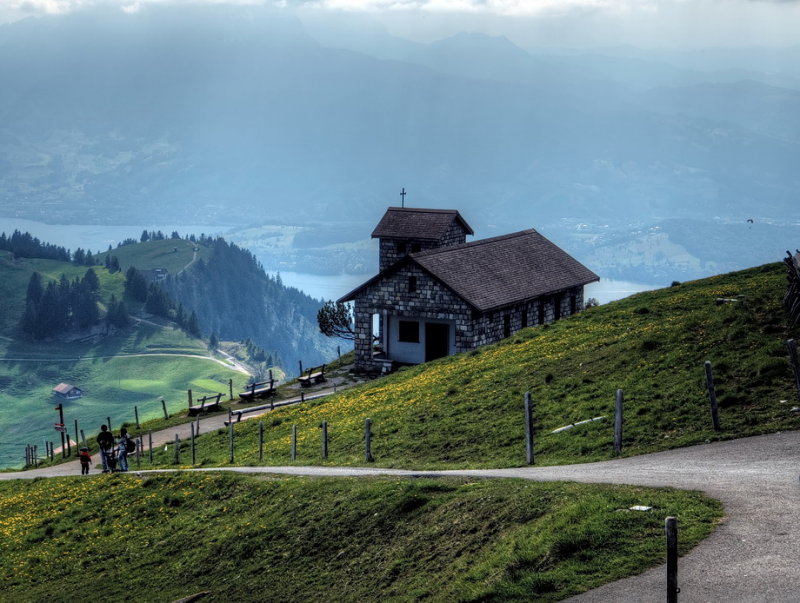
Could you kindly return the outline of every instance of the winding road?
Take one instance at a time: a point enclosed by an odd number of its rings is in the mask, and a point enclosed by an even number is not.
[[[235,467],[222,470],[246,473],[271,473],[313,476],[363,476],[367,475],[440,476],[454,475],[493,478],[518,478],[542,481],[564,480],[591,483],[627,484],[700,490],[724,503],[726,518],[715,532],[679,561],[680,602],[706,603],[717,602],[795,602],[799,600],[798,583],[800,579],[800,526],[795,519],[800,495],[800,431],[788,432],[709,444],[605,462],[551,467],[530,467],[486,470],[422,471],[356,467]],[[577,602],[647,603],[665,601],[666,570],[662,566],[570,599]],[[71,475],[79,479],[77,461],[45,469],[0,474],[2,480]],[[211,417],[203,427],[204,432],[216,427],[211,421],[225,419]],[[162,444],[170,439],[170,434],[158,434]],[[216,471],[220,468],[203,468],[196,471]]]

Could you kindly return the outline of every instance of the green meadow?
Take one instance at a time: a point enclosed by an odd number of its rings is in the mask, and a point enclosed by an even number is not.
[[[114,427],[134,420],[134,408],[138,407],[140,421],[163,416],[161,397],[165,400],[169,414],[177,412],[187,406],[187,390],[191,389],[198,396],[220,392],[227,394],[229,379],[237,389],[246,383],[248,377],[214,362],[203,342],[160,320],[137,321],[136,326],[123,332],[106,334],[94,339],[73,341],[62,339],[34,341],[19,336],[17,328],[23,309],[27,284],[33,271],[41,273],[44,282],[59,279],[63,273],[70,280],[83,276],[88,268],[50,260],[14,258],[6,252],[0,252],[0,294],[4,301],[0,310],[0,468],[21,466],[26,445],[36,445],[43,455],[46,440],[60,445],[60,436],[53,428],[58,419],[52,389],[62,381],[84,389],[83,398],[64,403],[65,422],[73,439],[75,419],[89,438],[109,416]],[[181,266],[192,259],[194,246],[189,241],[155,242],[120,248],[135,261],[151,261],[159,265],[161,255],[180,256],[176,261]],[[95,271],[100,281],[99,302],[102,308],[113,294],[119,299],[123,297],[124,273],[109,274],[105,267],[95,266]],[[181,252],[171,251],[177,246]]]
[[[81,601],[96,595],[111,600],[129,597],[144,601],[173,601],[203,592],[203,601],[556,601],[664,561],[663,517],[678,516],[681,527],[680,551],[686,552],[714,529],[722,514],[720,505],[696,493],[661,489],[556,483],[541,484],[521,480],[249,477],[206,473],[142,477],[111,475],[0,483],[0,578],[4,601]],[[631,506],[645,504],[654,508],[649,512],[630,511]]]
[[[794,383],[785,341],[799,332],[789,327],[781,301],[787,282],[781,265],[774,264],[644,293],[586,311],[551,325],[526,329],[498,344],[413,367],[315,402],[275,410],[261,420],[266,424],[263,460],[258,459],[258,422],[249,420],[236,425],[237,464],[286,464],[289,458],[292,426],[298,426],[298,464],[321,464],[321,421],[328,422],[330,464],[364,464],[364,420],[372,419],[372,451],[377,465],[421,469],[518,466],[525,463],[524,394],[530,392],[534,410],[536,464],[560,464],[613,459],[615,390],[622,389],[624,398],[623,456],[629,456],[706,442],[800,428]],[[228,436],[222,431],[202,436],[197,443],[197,462],[206,465],[229,463]],[[713,362],[721,430],[713,430],[704,367],[705,360]],[[175,456],[171,450],[156,458],[156,464],[169,465]],[[553,434],[559,428],[598,417],[603,418]],[[718,304],[717,299],[738,300]]]

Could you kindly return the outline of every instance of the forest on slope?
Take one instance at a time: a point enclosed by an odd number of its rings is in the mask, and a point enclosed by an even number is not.
[[[307,366],[322,364],[334,357],[337,341],[322,336],[316,322],[316,315],[321,303],[296,289],[284,286],[279,275],[275,277],[267,275],[252,253],[220,238],[200,240],[212,250],[208,259],[199,259],[180,272],[168,275],[162,284],[165,291],[174,301],[195,312],[204,336],[216,335],[221,340],[251,340],[269,353],[277,354],[278,363],[291,374],[299,359]]]

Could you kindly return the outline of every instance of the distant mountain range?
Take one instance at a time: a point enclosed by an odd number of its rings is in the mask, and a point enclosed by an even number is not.
[[[0,27],[0,197],[3,215],[58,222],[111,223],[174,222],[242,224],[263,221],[297,223],[378,216],[406,185],[415,204],[460,208],[491,223],[540,224],[569,215],[612,218],[782,216],[796,207],[800,172],[800,91],[793,73],[767,74],[752,70],[693,70],[656,56],[534,54],[500,38],[465,33],[426,46],[384,36],[367,44],[352,36],[349,50],[322,46],[295,17],[255,7],[145,7],[134,15],[111,9],[94,9],[61,16],[30,19]],[[316,26],[315,36],[325,41],[325,31]]]

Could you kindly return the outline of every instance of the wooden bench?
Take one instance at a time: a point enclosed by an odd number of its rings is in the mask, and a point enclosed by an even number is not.
[[[308,387],[315,383],[320,383],[326,381],[324,374],[325,366],[324,364],[316,369],[308,369],[307,373],[298,377],[298,381],[302,387]]]
[[[268,381],[254,383],[249,385],[247,390],[239,393],[239,398],[246,401],[261,398],[265,398],[276,393],[275,382],[272,378]]]
[[[221,404],[222,392],[215,395],[208,395],[201,398],[197,398],[198,405],[190,406],[188,410],[190,415],[198,414],[204,411],[215,410],[221,410]]]

